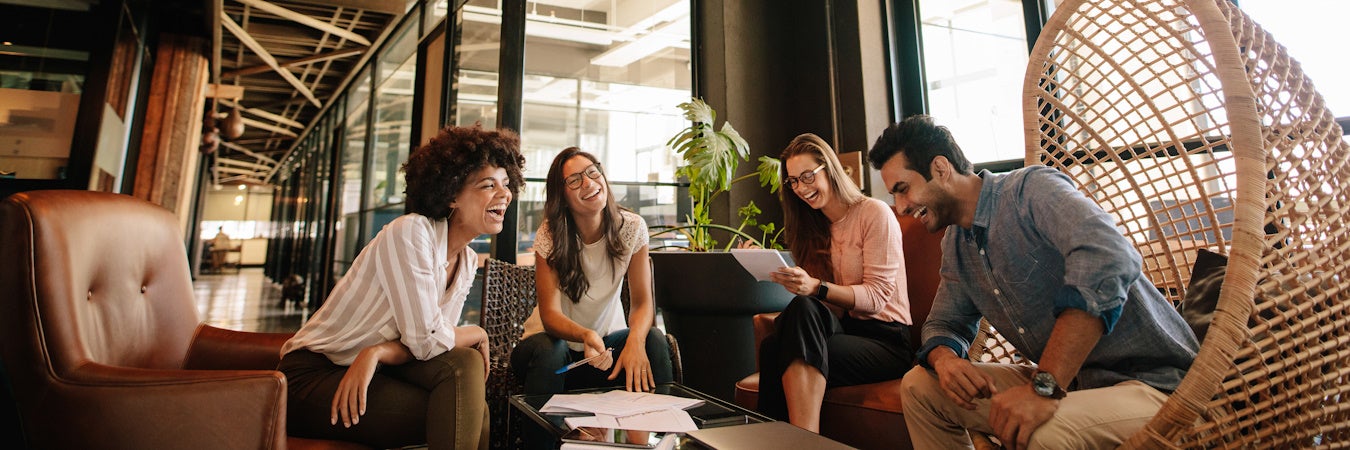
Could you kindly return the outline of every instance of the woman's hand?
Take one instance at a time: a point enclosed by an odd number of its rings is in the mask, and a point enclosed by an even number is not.
[[[782,268],[770,274],[772,281],[784,286],[785,289],[796,295],[813,295],[818,291],[821,281],[810,276],[804,269],[795,266]]]
[[[608,370],[614,363],[612,353],[608,351],[599,335],[592,330],[588,330],[583,341],[584,347],[584,358],[591,358],[602,353],[606,354],[601,357],[593,360],[588,364],[599,370],[604,371]]]
[[[491,365],[490,340],[485,338],[475,347],[482,355],[485,365],[485,378],[491,374]]]
[[[479,351],[483,358],[485,365],[485,376],[490,374],[491,370],[491,355],[489,347],[489,338],[486,331],[478,325],[466,325],[466,326],[455,327],[456,347],[462,347],[471,348]]]
[[[629,341],[622,351],[614,368],[608,379],[613,380],[617,377],[620,371],[624,371],[626,378],[626,390],[631,391],[640,391],[645,392],[654,389],[655,385],[654,378],[650,369],[650,362],[645,350],[645,338],[643,342],[636,343]]]
[[[364,414],[366,408],[367,390],[374,373],[378,367],[378,356],[372,347],[368,347],[360,352],[352,364],[347,369],[339,385],[332,402],[330,420],[331,424],[336,425],[340,418],[345,428],[349,428],[353,425],[359,423],[359,417]]]

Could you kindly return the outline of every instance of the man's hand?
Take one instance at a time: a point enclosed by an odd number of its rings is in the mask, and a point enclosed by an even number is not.
[[[1027,449],[1031,435],[1038,428],[1053,417],[1059,405],[1060,400],[1040,396],[1035,393],[1029,383],[1009,389],[992,397],[990,417],[990,425],[1006,449],[1013,450]]]
[[[946,356],[933,358],[932,364],[937,374],[939,383],[944,394],[958,405],[968,410],[975,410],[976,406],[973,400],[989,398],[997,393],[993,378],[989,375],[978,369],[969,361],[956,355],[944,347],[939,347],[932,352],[944,352]]]
[[[332,402],[330,421],[335,426],[340,418],[345,428],[349,428],[353,425],[359,423],[359,416],[364,414],[366,408],[367,390],[374,373],[378,367],[378,355],[373,350],[373,346],[360,352],[352,364],[347,369],[338,387]]]
[[[650,362],[642,342],[637,344],[629,341],[623,350],[608,379],[613,381],[621,371],[625,372],[626,380],[626,390],[635,392],[639,391],[644,392],[654,389],[655,385],[654,378],[650,370]]]

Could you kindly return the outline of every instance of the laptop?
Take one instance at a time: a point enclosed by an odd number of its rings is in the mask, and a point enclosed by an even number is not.
[[[727,426],[689,431],[686,436],[710,448],[717,450],[762,449],[770,448],[812,450],[853,449],[851,447],[797,427],[782,421],[774,421],[743,425]]]

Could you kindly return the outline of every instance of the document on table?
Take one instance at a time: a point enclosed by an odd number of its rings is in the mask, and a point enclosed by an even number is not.
[[[612,445],[598,444],[589,444],[573,442],[565,442],[560,446],[559,450],[614,450],[616,447]],[[678,442],[678,435],[675,433],[667,433],[656,446],[654,450],[673,450]]]
[[[563,420],[570,428],[589,427],[647,431],[656,432],[685,432],[697,429],[697,425],[693,421],[691,417],[685,410],[672,407],[629,415],[621,416],[615,416],[599,414],[592,416],[567,417]]]
[[[731,253],[746,270],[759,281],[771,281],[771,273],[788,266],[778,250],[768,249],[732,249]]]
[[[703,400],[653,393],[630,392],[622,390],[614,390],[602,393],[586,394],[555,394],[539,411],[543,413],[590,413],[617,416],[626,416],[669,408],[686,409],[703,404]]]

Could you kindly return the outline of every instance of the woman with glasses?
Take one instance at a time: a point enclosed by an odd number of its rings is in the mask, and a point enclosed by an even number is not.
[[[484,390],[490,352],[485,330],[477,325],[460,326],[459,320],[476,273],[478,258],[468,243],[481,234],[498,234],[503,228],[505,210],[523,182],[519,137],[510,130],[486,130],[476,127],[446,127],[434,139],[412,152],[404,166],[408,213],[392,220],[366,245],[324,303],[283,348],[278,370],[285,374],[287,385],[287,424],[290,435],[351,441],[378,448],[395,448],[425,443],[429,449],[487,449],[489,420]]]
[[[522,341],[513,351],[510,364],[523,380],[526,394],[556,393],[579,388],[620,385],[631,391],[650,391],[656,384],[673,381],[669,346],[660,330],[653,328],[655,308],[653,299],[646,223],[642,217],[616,205],[599,161],[592,155],[573,146],[562,151],[552,162],[546,180],[545,220],[538,229],[535,243],[537,308],[526,322]],[[629,313],[625,319],[621,297],[625,276],[630,294]],[[581,360],[586,362],[570,370],[560,371]]]
[[[759,350],[760,376],[759,410],[765,414],[817,433],[825,388],[865,384],[900,378],[912,366],[913,352],[909,342],[910,317],[899,223],[887,204],[862,194],[845,172],[832,148],[816,135],[808,133],[796,137],[781,154],[784,189],[779,195],[784,213],[786,242],[798,266],[785,268],[773,274],[773,280],[797,295],[776,319],[776,331],[763,341]]]

